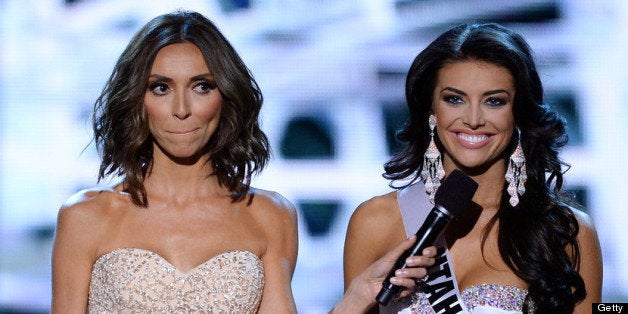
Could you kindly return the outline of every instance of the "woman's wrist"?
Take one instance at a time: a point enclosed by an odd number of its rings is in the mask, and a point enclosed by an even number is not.
[[[357,276],[351,283],[340,302],[337,305],[330,313],[338,314],[349,313],[364,313],[374,305],[375,301],[370,292],[368,282]]]

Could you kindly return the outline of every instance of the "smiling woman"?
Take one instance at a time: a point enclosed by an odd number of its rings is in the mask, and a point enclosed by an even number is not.
[[[122,182],[110,187],[84,190],[71,197],[59,211],[53,251],[53,313],[118,312],[217,312],[250,313],[258,312],[293,313],[295,309],[290,283],[295,267],[298,243],[295,207],[279,194],[250,187],[251,176],[263,168],[269,157],[269,143],[257,123],[263,97],[253,77],[233,48],[212,23],[199,13],[181,11],[156,17],[137,33],[120,57],[107,84],[95,104],[94,117],[95,142],[102,157],[99,179],[112,174],[121,176]]]
[[[380,265],[389,260],[391,243],[398,243],[414,234],[434,205],[434,196],[442,180],[455,170],[460,170],[478,183],[472,205],[448,225],[435,243],[438,249],[435,257],[428,253],[418,258],[413,270],[398,271],[395,275],[420,279],[418,286],[411,284],[402,297],[378,310],[384,313],[454,313],[470,311],[480,313],[589,313],[593,302],[601,300],[602,265],[600,248],[595,229],[589,217],[571,197],[562,192],[564,163],[558,158],[558,150],[567,141],[564,121],[543,102],[543,90],[530,49],[521,36],[497,24],[471,24],[457,26],[442,34],[415,58],[406,79],[406,96],[410,118],[397,137],[407,146],[384,165],[386,179],[406,181],[397,191],[375,197],[361,204],[351,216],[345,243],[345,286],[348,292],[355,291],[356,282],[363,282],[364,272],[374,274],[372,265]],[[377,312],[373,296],[368,307]],[[588,252],[584,258],[579,252]]]
[[[439,72],[434,93],[433,113],[436,119],[436,131],[446,153],[443,161],[445,169],[470,169],[487,165],[493,167],[505,169],[505,160],[503,154],[510,142],[514,129],[513,102],[515,93],[512,75],[505,68],[489,63],[476,60],[445,64]]]

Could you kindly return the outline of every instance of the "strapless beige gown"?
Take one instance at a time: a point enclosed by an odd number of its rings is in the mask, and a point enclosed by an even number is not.
[[[186,272],[180,271],[159,255],[151,251],[135,248],[121,248],[104,255],[94,263],[89,292],[88,313],[95,313],[255,313],[258,309],[262,294],[264,282],[263,262],[253,253],[248,251],[235,251],[223,253]]]

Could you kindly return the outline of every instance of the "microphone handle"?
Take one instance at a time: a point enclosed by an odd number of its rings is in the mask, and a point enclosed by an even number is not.
[[[414,245],[405,251],[398,259],[386,277],[382,284],[382,288],[376,298],[379,303],[385,306],[389,303],[391,299],[401,291],[402,287],[390,283],[390,279],[394,276],[396,269],[403,269],[408,267],[406,260],[409,256],[421,255],[422,250],[433,245],[437,238],[442,232],[453,216],[444,208],[437,204],[430,212],[422,225],[416,233],[417,239]]]

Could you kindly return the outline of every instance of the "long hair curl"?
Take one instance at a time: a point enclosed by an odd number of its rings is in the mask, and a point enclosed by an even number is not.
[[[577,240],[578,222],[571,208],[578,205],[562,191],[563,179],[563,168],[569,166],[558,158],[558,152],[567,142],[565,121],[547,105],[543,103],[543,89],[530,48],[520,35],[498,24],[485,23],[459,25],[442,34],[417,56],[411,66],[406,81],[406,99],[410,114],[409,121],[397,135],[397,139],[406,143],[405,148],[392,157],[384,166],[385,172],[383,176],[391,181],[390,185],[395,188],[402,188],[419,179],[422,168],[423,157],[430,140],[428,123],[438,71],[447,63],[474,60],[488,62],[508,69],[514,79],[515,93],[513,112],[516,124],[521,132],[521,143],[526,159],[527,176],[526,193],[520,197],[518,208],[513,208],[508,201],[507,185],[504,181],[501,205],[497,213],[489,223],[483,234],[482,245],[483,249],[489,231],[499,222],[498,233],[498,244],[500,255],[514,273],[528,284],[528,293],[524,307],[525,314],[534,309],[536,313],[572,313],[576,304],[586,296],[584,282],[578,272],[580,257]],[[508,158],[517,144],[517,136],[513,136],[504,158]],[[397,180],[406,180],[410,182],[399,186],[394,186]]]

